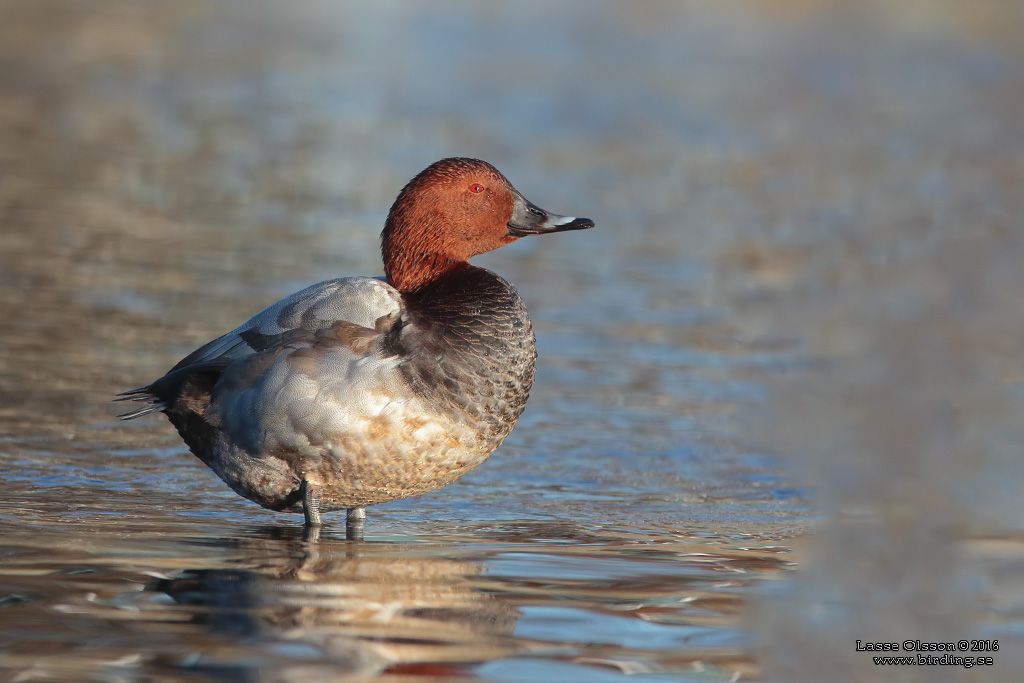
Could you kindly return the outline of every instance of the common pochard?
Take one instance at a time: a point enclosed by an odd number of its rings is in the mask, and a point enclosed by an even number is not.
[[[494,272],[468,264],[470,258],[528,236],[594,227],[590,219],[552,214],[528,202],[494,166],[476,159],[450,158],[433,163],[404,186],[390,210],[381,237],[385,278],[349,277],[317,283],[268,307],[237,328],[192,352],[153,384],[120,395],[119,400],[145,401],[148,405],[121,416],[127,420],[160,411],[166,414],[192,452],[237,493],[269,509],[304,513],[306,526],[319,527],[323,511],[348,509],[349,535],[359,537],[366,506],[422,494],[450,483],[482,463],[509,434],[523,410],[534,380],[535,338],[525,305],[512,285]]]

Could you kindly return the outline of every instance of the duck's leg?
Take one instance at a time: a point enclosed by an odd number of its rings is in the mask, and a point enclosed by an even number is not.
[[[319,542],[322,528],[322,526],[303,526],[303,541],[308,543],[315,544]]]
[[[310,484],[307,480],[303,480],[300,486],[303,503],[305,522],[305,526],[310,527],[317,527],[322,526],[322,522],[320,512],[320,506],[322,495],[322,486],[315,484]]]
[[[363,534],[366,516],[364,507],[347,508],[346,525],[346,540],[363,540]]]

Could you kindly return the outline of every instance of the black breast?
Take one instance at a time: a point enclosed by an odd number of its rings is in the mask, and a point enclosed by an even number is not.
[[[510,431],[523,410],[533,382],[536,355],[534,334],[525,306],[512,285],[499,276],[485,269],[464,265],[404,296],[405,312],[387,336],[386,346],[390,352],[410,359],[399,368],[404,380],[439,412],[448,414],[467,426],[477,425],[479,446],[494,448]]]

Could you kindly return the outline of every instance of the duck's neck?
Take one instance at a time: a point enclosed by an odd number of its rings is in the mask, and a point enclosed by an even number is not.
[[[385,260],[385,274],[388,282],[397,289],[405,294],[414,292],[451,273],[468,264],[441,253],[429,253],[412,256],[403,251],[402,255]]]
[[[402,192],[390,211],[381,235],[381,250],[387,281],[402,293],[411,292],[444,275],[461,265],[468,265],[468,256],[461,256],[445,238],[449,231],[444,229],[443,218],[435,211],[419,211],[413,216],[405,197],[410,190],[408,186]]]

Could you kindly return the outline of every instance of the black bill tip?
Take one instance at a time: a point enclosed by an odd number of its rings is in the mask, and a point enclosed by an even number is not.
[[[565,224],[560,225],[556,230],[560,231],[579,230],[593,228],[595,225],[594,221],[588,218],[576,217],[568,217],[573,219]]]

